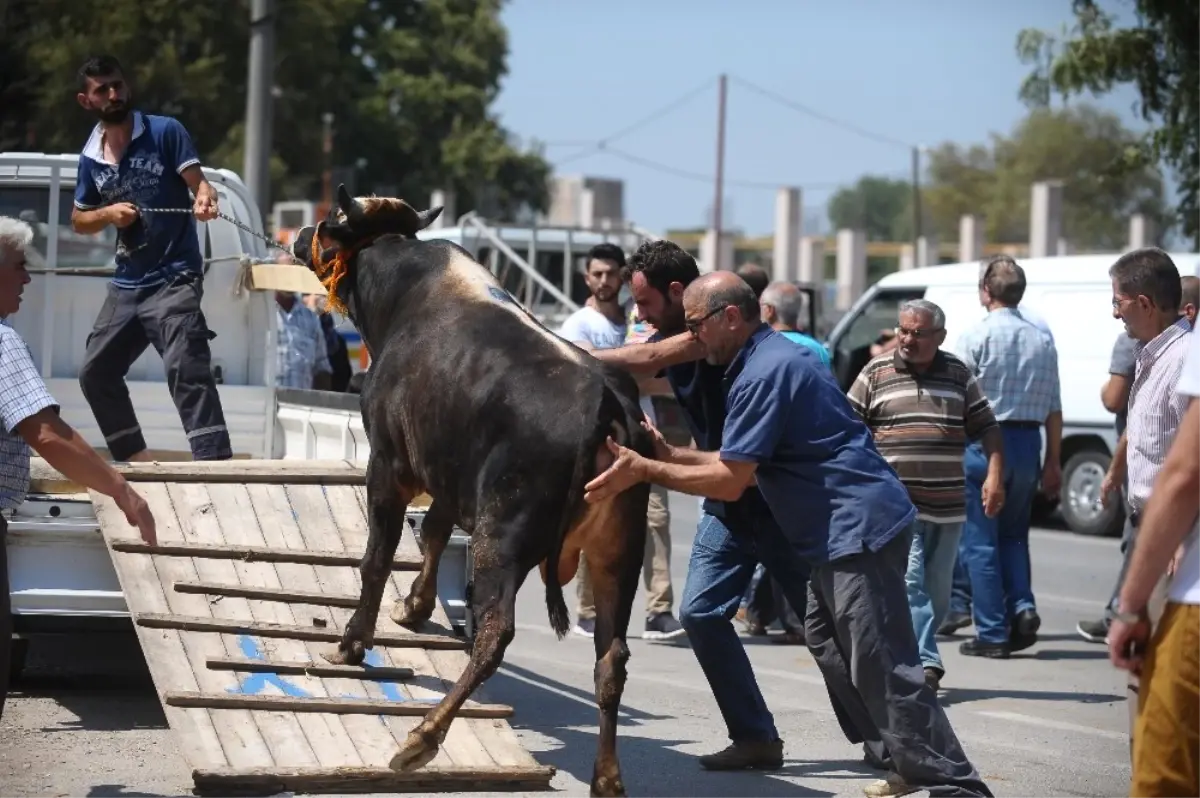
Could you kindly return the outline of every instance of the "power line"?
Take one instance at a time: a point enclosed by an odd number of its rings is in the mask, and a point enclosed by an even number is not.
[[[639,166],[680,178],[711,184],[714,179],[713,175],[689,171],[610,147],[605,147],[592,154],[608,154]],[[788,184],[778,181],[726,180],[726,186],[750,189],[775,191]],[[799,186],[804,190],[817,191],[841,188],[845,183],[837,182]]]
[[[914,145],[900,140],[866,130],[851,123],[830,116],[796,101],[789,99],[734,75],[729,77],[749,90],[773,101],[798,112],[860,136],[881,143],[912,150]]]
[[[564,163],[575,160],[605,149],[607,145],[650,123],[657,121],[688,102],[703,92],[713,86],[713,78],[708,78],[704,82],[651,113],[615,132],[592,142],[590,147],[565,157],[555,165],[560,166]]]

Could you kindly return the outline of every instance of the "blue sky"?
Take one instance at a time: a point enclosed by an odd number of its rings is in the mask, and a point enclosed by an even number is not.
[[[687,179],[603,152],[575,158],[556,171],[624,179],[627,218],[652,230],[700,226],[713,201],[716,140],[717,74],[729,73],[726,139],[726,224],[757,235],[773,228],[774,184],[802,186],[806,217],[818,212],[835,188],[870,173],[909,178],[911,152],[900,146],[866,138],[781,106],[745,88],[740,79],[886,139],[932,146],[948,140],[964,144],[987,141],[990,132],[1008,132],[1026,113],[1016,94],[1027,69],[1016,59],[1016,34],[1025,26],[1056,30],[1072,20],[1069,0],[1011,0],[1002,4],[977,0],[723,0],[512,0],[502,15],[510,36],[509,72],[496,106],[504,124],[519,136],[553,143],[546,152],[552,163],[591,149],[581,143],[608,137],[694,89],[699,93],[664,117],[611,143],[620,152],[708,179]],[[1117,113],[1135,130],[1146,128],[1134,111],[1136,92],[1126,87],[1093,102]],[[1122,21],[1128,22],[1127,4],[1110,2]],[[730,180],[760,183],[765,187],[729,185]]]

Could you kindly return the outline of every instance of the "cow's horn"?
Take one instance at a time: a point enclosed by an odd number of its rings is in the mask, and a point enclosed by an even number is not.
[[[418,225],[417,230],[423,230],[431,224],[439,217],[445,206],[437,206],[424,211],[418,212],[417,216],[418,220]]]
[[[338,191],[338,200],[339,206],[346,216],[347,220],[352,223],[357,220],[362,218],[364,211],[360,204],[352,197],[344,184],[339,184]]]

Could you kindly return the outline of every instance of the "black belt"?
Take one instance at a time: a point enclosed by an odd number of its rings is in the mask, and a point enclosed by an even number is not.
[[[1013,420],[1011,421],[1000,421],[999,423],[1001,427],[1006,427],[1018,429],[1041,429],[1042,423],[1038,421],[1033,421]]]
[[[1139,528],[1140,522],[1140,512],[1135,510],[1131,510],[1128,516],[1131,526],[1135,529]]]

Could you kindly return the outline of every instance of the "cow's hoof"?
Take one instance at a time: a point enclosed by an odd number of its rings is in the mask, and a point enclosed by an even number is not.
[[[619,775],[614,777],[604,776],[598,776],[594,777],[590,790],[590,795],[596,797],[604,798],[623,797],[627,795],[623,782]]]
[[[432,617],[432,608],[418,607],[416,602],[410,597],[394,604],[389,616],[392,621],[399,625],[412,628],[419,627]]]
[[[440,746],[432,737],[415,730],[409,733],[402,749],[392,757],[388,767],[395,771],[404,772],[419,769],[434,759],[437,755]]]
[[[361,641],[355,641],[347,648],[345,643],[339,644],[338,648],[332,651],[323,653],[322,657],[329,663],[337,665],[360,665],[365,658],[365,644]]]

